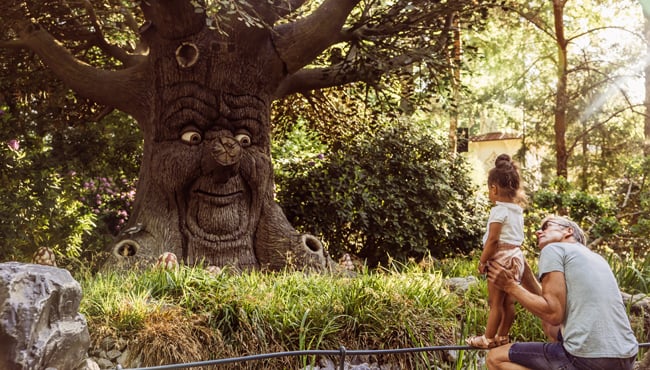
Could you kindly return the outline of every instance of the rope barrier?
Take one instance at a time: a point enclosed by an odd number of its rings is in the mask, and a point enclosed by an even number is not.
[[[484,350],[466,345],[451,345],[447,346],[438,346],[407,348],[378,350],[347,350],[343,345],[337,350],[310,350],[279,352],[253,355],[222,359],[204,361],[181,364],[172,364],[149,367],[133,368],[124,368],[118,364],[116,370],[164,370],[181,369],[224,364],[239,362],[244,362],[291,356],[307,356],[311,355],[330,356],[339,356],[341,361],[340,366],[340,370],[344,370],[345,360],[346,356],[363,355],[394,354],[426,352],[448,350]],[[640,343],[638,348],[650,348],[650,343]]]

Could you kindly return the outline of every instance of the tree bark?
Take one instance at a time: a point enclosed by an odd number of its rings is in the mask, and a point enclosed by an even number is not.
[[[558,49],[557,72],[557,85],[554,116],[554,124],[556,155],[556,176],[561,177],[568,178],[568,155],[566,143],[567,117],[568,104],[567,83],[568,64],[567,59],[567,41],[564,34],[564,29],[563,16],[566,0],[553,0],[553,11],[556,42]]]
[[[450,120],[448,136],[449,137],[450,153],[454,157],[456,154],[458,142],[457,134],[459,115],[461,76],[460,72],[461,66],[461,47],[460,18],[459,14],[455,14],[452,21],[453,43],[452,54],[450,59],[451,73],[452,105],[450,111]]]
[[[644,124],[643,129],[643,154],[646,158],[650,157],[650,63],[646,62],[645,69],[645,98],[643,102],[645,109],[645,115],[643,120]],[[645,7],[643,13],[644,16],[643,31],[645,37],[646,47],[646,61],[650,60],[650,8],[647,13]]]

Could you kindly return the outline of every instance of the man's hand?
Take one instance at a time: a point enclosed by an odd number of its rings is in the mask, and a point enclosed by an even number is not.
[[[519,285],[512,275],[512,273],[496,262],[491,261],[488,269],[487,280],[497,288],[502,290],[513,297],[522,306],[536,316],[547,322],[546,323],[549,328],[545,328],[546,334],[550,336],[556,335],[556,330],[551,326],[557,326],[562,324],[565,317],[566,303],[566,284],[564,273],[559,271],[552,271],[544,274],[542,281],[542,294],[540,295],[533,293]]]
[[[492,283],[498,288],[502,290],[507,290],[508,287],[517,284],[511,272],[503,268],[503,266],[496,262],[491,261],[487,272],[487,276],[488,282]]]

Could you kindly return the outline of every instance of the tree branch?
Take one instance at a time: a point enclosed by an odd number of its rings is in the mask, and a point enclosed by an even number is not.
[[[25,47],[36,53],[64,83],[77,93],[98,103],[117,108],[138,118],[146,111],[147,95],[144,90],[146,75],[140,65],[117,71],[107,71],[93,67],[77,59],[47,32],[36,25],[27,23],[19,25],[18,32],[20,39],[14,43]]]
[[[142,1],[140,6],[144,14],[146,19],[156,26],[157,33],[164,39],[179,39],[200,32],[206,25],[206,15],[202,12],[197,12],[195,6],[189,1],[163,0],[150,0],[148,1]]]
[[[274,43],[280,58],[284,61],[288,73],[294,73],[313,60],[324,50],[333,44],[339,37],[342,28],[349,14],[360,0],[325,0],[318,9],[308,16],[304,18],[291,23],[283,24],[274,27]]]
[[[102,28],[95,11],[89,0],[84,0],[83,4],[90,18],[91,23],[94,29],[94,44],[97,46],[109,55],[123,63],[126,66],[131,66],[137,64],[139,60],[139,56],[130,55],[123,49],[108,42],[104,36]]]
[[[274,96],[277,99],[296,93],[306,93],[313,90],[336,86],[354,82],[364,82],[370,85],[376,85],[380,77],[418,62],[422,60],[433,53],[429,47],[425,49],[413,50],[387,60],[374,61],[370,63],[352,63],[355,59],[354,55],[355,51],[349,52],[350,56],[344,61],[328,67],[303,69],[287,77],[277,89]]]

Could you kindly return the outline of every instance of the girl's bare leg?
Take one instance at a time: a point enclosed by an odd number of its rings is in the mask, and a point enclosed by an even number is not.
[[[509,295],[505,294],[505,296],[502,302],[502,315],[500,324],[497,331],[497,336],[508,336],[511,327],[514,321],[515,317],[515,300]]]
[[[488,283],[488,298],[490,310],[488,316],[486,328],[485,333],[485,337],[491,339],[496,335],[501,323],[503,315],[502,308],[503,310],[503,304],[506,294],[501,290],[492,284],[493,283]]]

